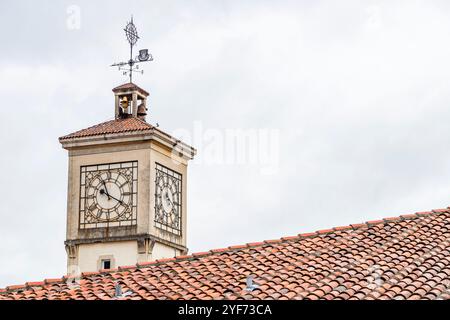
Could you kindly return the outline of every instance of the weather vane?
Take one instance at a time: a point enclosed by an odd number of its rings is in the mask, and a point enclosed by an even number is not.
[[[130,83],[132,82],[132,78],[133,72],[138,72],[143,74],[143,70],[139,70],[139,63],[153,61],[152,54],[148,53],[148,49],[144,49],[140,50],[138,56],[133,57],[133,47],[137,42],[139,38],[136,28],[133,22],[133,17],[131,17],[131,21],[127,23],[127,24],[124,30],[128,41],[130,45],[130,59],[126,62],[121,62],[112,64],[111,66],[117,66],[119,70],[125,70],[122,75],[128,75],[130,79]]]

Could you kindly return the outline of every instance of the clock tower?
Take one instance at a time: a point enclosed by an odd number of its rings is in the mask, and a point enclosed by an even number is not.
[[[66,247],[68,273],[94,271],[186,254],[186,219],[187,215],[186,198],[188,161],[194,158],[196,150],[146,121],[148,92],[132,83],[127,83],[113,89],[115,101],[114,106],[114,119],[90,127],[59,138],[63,148],[67,150],[69,155]]]

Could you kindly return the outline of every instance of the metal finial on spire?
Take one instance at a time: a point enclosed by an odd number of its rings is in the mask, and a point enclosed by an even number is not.
[[[133,48],[139,39],[138,33],[133,21],[133,17],[131,17],[131,21],[127,23],[127,24],[124,30],[128,41],[130,46],[130,59],[126,62],[121,62],[112,64],[111,66],[117,66],[119,70],[126,70],[122,73],[127,76],[128,74],[131,84],[133,72],[139,72],[143,75],[143,70],[139,70],[139,63],[144,62],[153,61],[152,54],[148,53],[148,49],[139,50],[139,55],[133,58]]]

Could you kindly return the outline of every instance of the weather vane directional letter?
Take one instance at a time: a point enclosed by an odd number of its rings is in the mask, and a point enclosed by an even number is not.
[[[143,70],[139,70],[139,63],[144,62],[153,61],[152,54],[148,53],[148,49],[139,50],[139,55],[133,58],[133,47],[137,42],[139,38],[136,28],[133,22],[133,17],[131,17],[131,21],[127,23],[127,24],[124,30],[128,41],[130,45],[130,58],[128,62],[121,62],[112,64],[111,66],[117,66],[119,70],[126,70],[122,73],[125,75],[128,75],[130,79],[130,83],[132,82],[132,78],[133,72],[139,72],[143,75]]]

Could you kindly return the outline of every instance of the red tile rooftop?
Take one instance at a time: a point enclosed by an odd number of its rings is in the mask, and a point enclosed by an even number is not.
[[[153,126],[146,122],[142,120],[135,117],[124,118],[116,119],[104,122],[85,129],[80,130],[70,134],[63,136],[59,138],[60,141],[64,141],[72,139],[83,138],[101,135],[112,134],[117,133],[138,132],[142,132],[152,130]]]
[[[427,212],[380,220],[323,230],[280,239],[234,246],[172,258],[159,260],[97,272],[85,272],[78,278],[47,279],[42,282],[29,282],[25,285],[11,286],[0,290],[0,300],[11,299],[140,299],[367,299],[450,299],[450,254],[449,209],[440,209]],[[259,287],[252,291],[246,290],[246,278],[251,275]],[[120,285],[123,293],[130,292],[127,296],[115,297],[115,285]]]
[[[146,96],[150,95],[149,94],[147,91],[141,88],[135,84],[133,83],[126,83],[121,85],[120,85],[112,89],[113,92],[118,92],[132,90],[136,90],[145,95]]]

